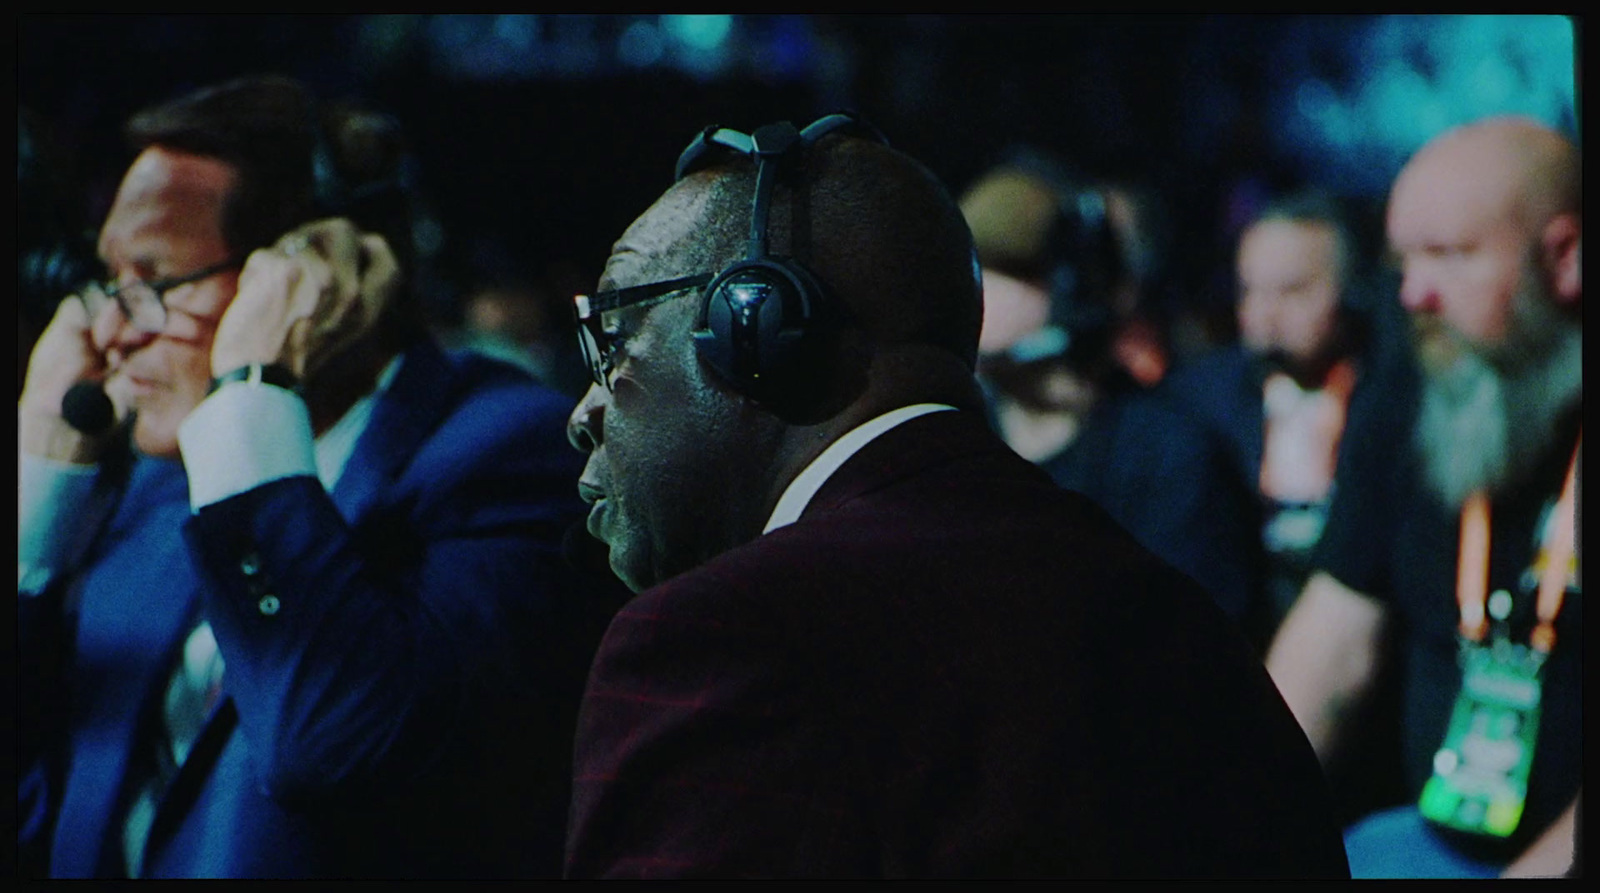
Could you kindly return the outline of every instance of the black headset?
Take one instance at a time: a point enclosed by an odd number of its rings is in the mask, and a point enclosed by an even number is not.
[[[1031,175],[1042,181],[1055,198],[1054,212],[1044,237],[1042,268],[1036,272],[1043,277],[1051,300],[1047,326],[1011,349],[1012,358],[1022,362],[1049,357],[1063,357],[1071,364],[1094,361],[1108,346],[1116,321],[1110,289],[1124,274],[1118,237],[1111,225],[1105,197],[1049,152],[1026,145],[1010,148],[1003,157],[1002,165]]]
[[[679,156],[674,177],[677,181],[710,163],[715,152],[728,151],[755,159],[758,168],[746,256],[716,274],[705,290],[693,333],[699,355],[734,387],[753,398],[768,400],[789,391],[803,373],[805,348],[836,326],[842,311],[831,298],[824,283],[795,258],[770,253],[767,234],[772,197],[779,177],[793,170],[791,163],[810,145],[830,133],[845,132],[887,145],[889,141],[874,127],[853,113],[834,113],[798,130],[788,121],[766,125],[749,134],[715,126],[706,127]]]
[[[341,173],[341,153],[329,130],[329,126],[344,126],[343,122],[324,121],[321,109],[312,108],[309,113],[312,136],[313,211],[317,219],[332,217],[346,217],[362,226],[372,226],[386,216],[396,213],[397,207],[407,201],[409,191],[404,181],[404,161],[399,162],[393,172],[361,181],[353,180]],[[398,124],[387,116],[372,112],[374,116],[382,117],[389,127],[398,128]]]

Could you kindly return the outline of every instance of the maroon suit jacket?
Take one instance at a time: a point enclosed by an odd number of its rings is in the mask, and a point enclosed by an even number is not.
[[[1317,760],[1253,651],[1202,588],[1159,562],[1085,498],[1063,490],[1001,443],[975,415],[944,411],[908,421],[870,443],[826,482],[799,520],[637,595],[613,620],[592,669],[579,724],[566,870],[569,876],[786,876],[1347,877],[1344,852]]]

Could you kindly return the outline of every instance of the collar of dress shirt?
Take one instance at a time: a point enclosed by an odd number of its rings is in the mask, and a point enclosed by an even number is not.
[[[360,399],[332,426],[314,441],[314,452],[318,475],[325,488],[331,492],[353,452],[357,442],[368,426],[377,400],[389,389],[398,373],[404,355],[397,354],[386,365],[378,377],[374,389]]]
[[[854,428],[832,443],[807,466],[800,473],[785,489],[763,531],[767,533],[797,520],[818,490],[844,463],[874,439],[902,423],[929,413],[954,410],[952,405],[925,403],[902,407],[880,415]]]

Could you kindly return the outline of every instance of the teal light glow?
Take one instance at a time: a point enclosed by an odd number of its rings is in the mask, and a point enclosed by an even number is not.
[[[686,44],[697,49],[708,50],[718,47],[728,36],[732,27],[732,16],[724,14],[713,15],[661,15],[661,27],[674,37]]]
[[[621,35],[618,46],[619,55],[623,62],[634,67],[647,67],[660,62],[664,54],[665,48],[659,28],[653,23],[646,20],[632,22]]]
[[[1312,46],[1300,44],[1285,49],[1282,68],[1289,74],[1280,102],[1279,147],[1299,161],[1311,177],[1358,193],[1381,194],[1405,160],[1421,145],[1447,128],[1495,114],[1522,114],[1567,131],[1576,131],[1575,42],[1571,20],[1562,15],[1387,15],[1358,20],[1309,21],[1304,33]],[[1339,57],[1343,76],[1327,79],[1328,65],[1313,65],[1313,47],[1324,58]]]

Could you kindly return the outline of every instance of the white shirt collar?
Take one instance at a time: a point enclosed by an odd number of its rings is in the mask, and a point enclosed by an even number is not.
[[[832,443],[797,475],[782,494],[763,531],[767,533],[796,521],[819,489],[845,462],[878,436],[911,419],[934,412],[955,410],[952,405],[925,403],[902,407],[880,415],[854,428]]]
[[[402,354],[392,358],[379,375],[373,390],[358,400],[336,423],[315,439],[314,453],[318,476],[327,491],[331,492],[343,472],[361,436],[369,425],[377,400],[389,389],[397,375],[403,358]]]

